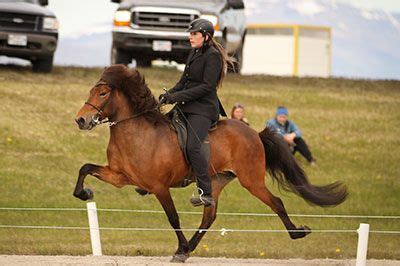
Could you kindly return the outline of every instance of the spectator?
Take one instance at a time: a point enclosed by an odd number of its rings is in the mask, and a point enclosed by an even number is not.
[[[315,160],[312,155],[306,143],[303,138],[300,130],[293,121],[288,120],[288,109],[280,105],[277,109],[275,118],[267,121],[267,126],[271,129],[275,131],[282,136],[284,140],[288,143],[292,150],[293,154],[297,151],[299,151],[301,155],[305,157],[309,163],[313,165],[315,164]]]
[[[245,110],[243,105],[239,103],[236,103],[233,107],[231,113],[231,117],[232,119],[236,119],[241,121],[248,125],[249,125],[248,121],[245,117]]]

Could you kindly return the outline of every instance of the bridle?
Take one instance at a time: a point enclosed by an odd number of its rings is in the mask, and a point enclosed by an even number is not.
[[[97,113],[91,117],[91,120],[92,124],[97,125],[109,122],[108,118],[106,119],[100,120],[101,117],[103,113],[103,111],[108,104],[110,100],[111,96],[111,94],[110,94],[105,102],[99,107],[93,104],[88,101],[85,102],[85,105],[88,105],[97,110]],[[93,87],[99,87],[97,86],[105,85],[113,89],[113,86],[110,85],[104,82],[99,82]]]
[[[102,119],[100,119],[102,115],[104,110],[109,103],[111,98],[111,92],[110,94],[105,102],[99,107],[87,101],[86,100],[85,105],[88,105],[97,110],[97,113],[91,117],[91,123],[97,126],[101,124],[108,123],[110,128],[116,125],[121,122],[136,118],[148,112],[153,110],[153,109],[143,111],[136,114],[127,118],[122,119],[114,121],[111,121],[107,118],[100,120]],[[103,85],[105,85],[112,89],[110,90],[115,90],[115,86],[108,84],[104,82],[99,82],[93,87],[97,87]],[[160,107],[158,105],[154,110],[156,110]]]

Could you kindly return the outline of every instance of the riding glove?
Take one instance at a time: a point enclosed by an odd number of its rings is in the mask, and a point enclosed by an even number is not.
[[[164,94],[163,96],[162,94],[162,98],[161,95],[159,96],[161,97],[160,103],[161,104],[172,104],[176,102],[174,95],[175,94]]]

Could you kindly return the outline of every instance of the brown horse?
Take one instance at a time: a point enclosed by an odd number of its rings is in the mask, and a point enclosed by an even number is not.
[[[80,129],[89,130],[107,119],[110,123],[110,138],[107,152],[108,166],[86,164],[81,167],[77,183],[73,195],[82,200],[87,200],[93,197],[93,191],[83,187],[85,177],[89,174],[98,178],[119,188],[126,185],[134,185],[155,195],[161,204],[171,225],[175,230],[179,243],[173,261],[184,262],[196,247],[205,233],[204,229],[208,229],[216,218],[218,199],[220,193],[233,177],[237,177],[241,185],[272,209],[280,218],[287,229],[292,239],[302,238],[312,231],[306,226],[296,227],[289,218],[281,200],[270,193],[265,184],[266,167],[272,177],[282,187],[296,193],[308,202],[321,206],[333,206],[342,203],[347,195],[345,186],[338,182],[324,186],[314,186],[309,183],[305,174],[282,139],[267,129],[258,133],[243,123],[236,120],[229,119],[220,121],[216,130],[210,132],[211,156],[212,193],[217,205],[204,208],[202,221],[198,230],[188,242],[180,228],[179,218],[170,193],[170,187],[180,187],[189,170],[179,146],[176,133],[171,127],[167,118],[159,111],[158,104],[139,72],[121,65],[115,65],[105,69],[99,81],[90,91],[90,96],[78,113],[76,119]]]

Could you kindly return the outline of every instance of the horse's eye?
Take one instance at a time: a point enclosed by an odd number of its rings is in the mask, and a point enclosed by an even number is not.
[[[99,94],[101,97],[105,97],[103,96],[107,95],[108,92],[102,92]]]

